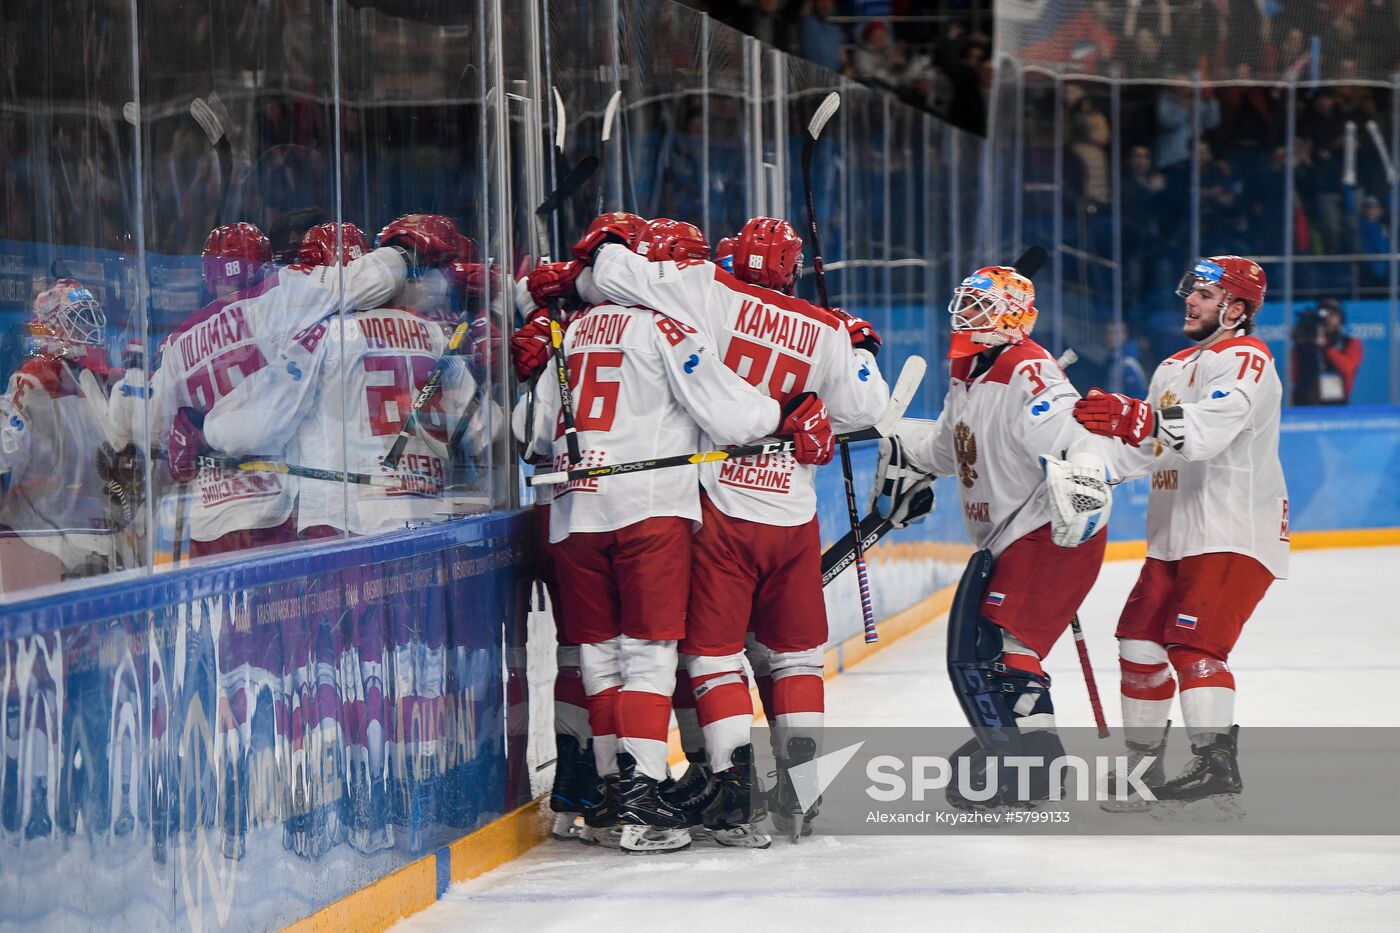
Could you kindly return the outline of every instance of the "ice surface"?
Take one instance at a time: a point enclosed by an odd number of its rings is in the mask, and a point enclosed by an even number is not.
[[[779,841],[767,852],[697,848],[675,855],[635,857],[551,841],[484,877],[453,887],[438,904],[396,926],[397,931],[645,930],[654,928],[782,931],[967,929],[1104,930],[1228,930],[1400,929],[1400,839],[1376,837],[994,837],[971,830],[965,836],[812,838],[795,847]],[[1249,725],[1400,725],[1394,686],[1400,676],[1400,617],[1388,586],[1400,565],[1400,548],[1296,552],[1291,580],[1277,582],[1246,627],[1232,662],[1239,686],[1238,720]],[[952,725],[963,722],[943,671],[943,625],[934,623],[828,683],[831,725],[897,724]],[[1107,564],[1081,615],[1115,742],[1119,741],[1114,623],[1138,570],[1137,562]],[[1086,726],[1093,720],[1068,634],[1047,660],[1060,723]]]

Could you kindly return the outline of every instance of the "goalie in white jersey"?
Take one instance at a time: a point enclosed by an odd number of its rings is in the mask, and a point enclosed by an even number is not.
[[[1282,389],[1268,348],[1251,333],[1267,287],[1263,270],[1254,261],[1233,255],[1201,259],[1183,278],[1176,293],[1185,300],[1184,334],[1197,344],[1162,361],[1153,376],[1147,401],[1095,391],[1076,405],[1076,417],[1090,430],[1125,441],[1118,460],[1125,475],[1150,474],[1147,560],[1118,622],[1123,716],[1132,764],[1149,754],[1157,758],[1146,780],[1157,799],[1174,808],[1208,797],[1229,808],[1243,786],[1236,761],[1235,682],[1227,661],[1245,623],[1273,580],[1287,575],[1289,548],[1288,497],[1278,451]],[[1168,718],[1179,681],[1181,713],[1196,757],[1181,776],[1165,782],[1161,765]]]
[[[272,267],[269,240],[253,224],[239,223],[218,228],[210,234],[203,255],[205,281],[216,298],[164,341],[160,362],[151,383],[150,423],[167,452],[172,478],[192,486],[189,496],[190,557],[194,557],[295,540],[296,479],[288,476],[199,467],[204,416],[244,381],[264,369],[291,336],[345,308],[373,308],[397,292],[404,282],[413,244],[383,247],[351,261],[345,268]]]
[[[716,829],[738,828],[749,823],[752,705],[742,671],[746,638],[780,761],[789,766],[811,758],[817,749],[811,734],[821,723],[824,711],[824,649],[828,632],[820,569],[820,535],[816,519],[815,466],[782,454],[702,465],[704,526],[699,534],[685,641],[681,648],[694,689],[699,721],[719,797],[707,804],[706,825]],[[836,431],[865,427],[877,421],[888,404],[889,391],[874,359],[880,340],[867,322],[808,303],[791,295],[801,263],[802,241],[785,220],[763,217],[749,220],[733,240],[733,275],[699,255],[677,261],[661,261],[639,241],[636,253],[620,242],[627,232],[596,225],[574,250],[593,257],[592,285],[611,301],[654,307],[700,331],[712,342],[723,364],[767,396],[786,403],[806,390],[820,394]],[[778,782],[783,797],[772,810],[781,824],[800,807],[788,781]]]
[[[1083,429],[1072,416],[1078,394],[1053,356],[1029,337],[1038,315],[1032,281],[1007,266],[984,267],[961,281],[948,308],[952,317],[950,385],[938,420],[927,430],[905,429],[901,437],[882,443],[881,474],[896,485],[921,479],[924,473],[955,478],[967,534],[977,549],[959,587],[949,618],[949,669],[955,691],[977,737],[954,755],[976,773],[994,755],[1040,755],[1046,765],[1064,752],[1055,730],[1049,680],[1041,663],[1071,621],[1097,577],[1103,558],[1110,496],[1103,464],[1113,447]],[[949,781],[948,801],[962,807],[1022,804],[1049,796],[1049,767],[1031,769],[1028,798],[1017,786],[1015,770],[1001,765],[992,797],[978,803],[957,792],[958,780]]]
[[[702,507],[696,470],[686,467],[576,481],[556,491],[551,508],[551,534],[563,597],[563,634],[582,645],[581,659],[599,774],[621,774],[619,813],[623,823],[641,823],[667,832],[645,836],[629,825],[622,839],[625,848],[675,848],[691,816],[660,796],[656,786],[667,777],[666,735],[675,683],[678,641],[688,634],[687,601],[700,560],[692,561],[693,528],[711,513]],[[831,433],[821,401],[809,392],[797,392],[784,406],[758,392],[725,367],[692,325],[644,308],[601,303],[570,320],[565,342],[584,466],[681,454],[713,444],[741,444],[778,431],[793,434],[804,459],[830,459]],[[551,451],[558,469],[568,468],[556,382],[542,379],[534,448]],[[700,236],[693,226],[670,223],[671,235],[658,234],[646,243],[658,256],[681,255]],[[577,269],[552,279],[560,288],[546,298],[565,294]],[[596,299],[581,281],[584,301]],[[532,286],[551,276],[532,276]]]

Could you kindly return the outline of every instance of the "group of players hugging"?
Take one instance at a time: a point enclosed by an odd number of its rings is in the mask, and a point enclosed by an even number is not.
[[[874,327],[857,315],[794,297],[804,245],[786,220],[756,216],[712,251],[700,229],[686,222],[609,212],[594,219],[567,262],[543,263],[515,284],[523,324],[509,340],[521,394],[510,419],[524,456],[539,472],[610,466],[783,437],[779,452],[665,469],[630,470],[536,487],[537,573],[551,591],[559,644],[554,696],[557,763],[551,802],[556,837],[643,853],[675,851],[698,839],[736,848],[769,846],[765,820],[794,840],[810,832],[818,808],[801,802],[790,773],[819,754],[826,627],[814,477],[840,434],[879,422],[890,403]],[[1113,807],[1162,813],[1203,803],[1228,810],[1241,791],[1229,655],[1259,599],[1288,566],[1287,496],[1277,452],[1281,389],[1268,348],[1251,334],[1265,294],[1264,272],[1248,258],[1217,256],[1198,261],[1179,284],[1189,347],[1160,363],[1146,400],[1093,390],[1081,398],[1054,357],[1030,338],[1037,318],[1033,283],[1010,266],[985,266],[963,280],[950,299],[949,390],[937,420],[902,419],[881,445],[873,507],[898,529],[927,515],[933,477],[953,477],[974,554],[949,614],[949,669],[975,736],[958,758],[984,775],[993,756],[1040,755],[1048,764],[1061,750],[1043,661],[1093,585],[1102,561],[1114,483],[1151,474],[1147,559],[1117,626],[1130,771],[1144,761],[1153,800],[1128,796]],[[385,227],[374,248],[353,224],[313,226],[289,263],[275,262],[266,236],[247,222],[216,228],[203,251],[204,278],[214,298],[165,341],[153,370],[133,351],[118,368],[106,361],[103,309],[81,282],[61,279],[34,304],[34,351],[0,400],[0,521],[57,580],[130,565],[140,552],[143,450],[185,491],[190,556],[399,527],[439,517],[448,480],[505,429],[505,412],[482,391],[491,331],[459,348],[426,282],[480,290],[491,275],[448,217],[407,214]],[[296,803],[286,821],[288,846],[311,858],[342,836],[366,853],[394,844],[393,823],[413,812],[414,761],[385,706],[385,680],[431,724],[443,700],[443,641],[382,630],[363,644],[325,644],[290,617],[277,647],[232,623],[201,636],[218,644],[219,737],[231,750],[224,785],[248,788],[256,754],[294,763],[287,783],[304,791],[323,731],[348,748],[343,779],[356,805]],[[6,741],[3,826],[33,836],[49,834],[48,759]],[[62,676],[56,636],[35,636],[41,650],[5,655],[6,715]],[[1052,795],[1048,766],[1019,788],[1010,768],[984,800],[948,793],[956,807],[1030,806]],[[778,772],[771,790],[755,795],[752,685],[768,720]],[[1176,692],[1194,753],[1184,773],[1168,781],[1160,763]],[[251,456],[382,480],[348,484],[238,468]],[[248,807],[225,806],[225,855],[241,856]],[[62,712],[30,702],[22,729],[52,733]],[[677,779],[668,770],[668,731],[674,712],[688,765]],[[417,412],[413,399],[436,371],[442,388]],[[391,444],[412,435],[391,463]],[[129,810],[106,818],[129,827]]]
[[[538,573],[550,588],[559,640],[555,703],[557,763],[551,798],[554,837],[641,853],[676,851],[699,841],[734,847],[767,847],[770,827],[795,841],[809,833],[820,802],[804,807],[791,772],[820,753],[826,620],[814,472],[832,459],[834,437],[879,422],[891,394],[875,362],[882,342],[869,322],[840,308],[815,306],[794,296],[804,244],[786,220],[756,216],[714,250],[693,224],[611,212],[595,219],[566,262],[544,263],[517,282],[517,306],[526,323],[511,338],[512,361],[522,388],[512,424],[527,460],[562,483],[537,487]],[[961,809],[1033,806],[1052,797],[1050,763],[1063,754],[1043,660],[1073,619],[1102,566],[1113,484],[1151,474],[1147,559],[1117,626],[1129,770],[1113,777],[1110,811],[1237,813],[1241,790],[1229,652],[1273,579],[1287,574],[1288,502],[1277,451],[1281,389],[1267,346],[1251,335],[1267,284],[1261,267],[1239,256],[1201,258],[1179,283],[1188,348],[1161,362],[1146,400],[1093,389],[1082,398],[1054,357],[1030,338],[1037,316],[1033,283],[1011,266],[985,266],[963,280],[951,298],[950,387],[937,420],[902,419],[881,445],[872,507],[899,529],[928,514],[933,477],[953,477],[974,553],[953,600],[948,629],[950,677],[976,736],[953,757],[969,781],[950,780],[947,800]],[[777,436],[791,441],[782,452],[658,469],[602,470]],[[1167,780],[1162,761],[1177,689],[1193,755],[1181,775]],[[750,675],[767,719],[777,772],[770,787],[755,772]],[[668,726],[674,712],[688,766],[677,778],[668,769]],[[1003,756],[1040,756],[1024,787],[1015,768],[987,766]],[[1140,774],[1151,794],[1135,794],[1130,778]]]
[[[116,367],[106,357],[106,314],[93,293],[75,278],[54,281],[33,302],[31,353],[0,400],[0,539],[8,582],[31,586],[138,566],[146,560],[145,463],[155,463],[157,487],[178,496],[175,549],[195,558],[330,537],[366,535],[443,518],[454,482],[470,488],[478,458],[507,425],[500,405],[484,391],[489,355],[488,273],[451,218],[406,214],[383,228],[375,249],[353,223],[313,224],[276,255],[268,237],[251,222],[222,225],[210,233],[202,254],[203,283],[212,299],[160,343],[156,365],[148,370],[138,343]],[[426,630],[418,613],[392,609],[377,568],[366,568],[354,606],[297,591],[230,596],[174,622],[180,633],[133,629],[130,638],[102,641],[88,628],[36,635],[7,642],[0,664],[3,712],[0,827],[32,839],[77,828],[122,836],[148,819],[160,859],[173,826],[221,822],[225,856],[242,857],[249,821],[282,823],[288,848],[310,859],[344,839],[365,853],[394,845],[394,823],[420,829],[431,817],[420,797],[443,773],[444,705],[453,702],[453,682],[471,684],[473,656],[450,632]],[[202,709],[211,748],[173,750],[168,729]],[[149,694],[151,775],[136,774],[140,695]],[[459,311],[482,309],[457,355],[447,349]],[[440,390],[408,423],[414,399],[442,359]],[[282,464],[316,464],[323,476],[307,478],[281,472]],[[383,460],[407,423],[409,437],[392,469]],[[119,641],[126,656],[98,664],[97,652]],[[269,458],[273,472],[239,469],[247,457]],[[341,475],[376,476],[376,484],[342,484]]]

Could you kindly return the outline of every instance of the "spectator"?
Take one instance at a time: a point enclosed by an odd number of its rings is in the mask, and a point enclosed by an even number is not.
[[[1367,196],[1362,204],[1360,220],[1361,251],[1366,254],[1381,255],[1391,253],[1388,216],[1380,200],[1373,196]],[[1364,286],[1385,287],[1389,285],[1389,262],[1384,260],[1376,260],[1361,264],[1361,281]]]
[[[868,82],[892,89],[899,85],[903,62],[893,42],[889,28],[884,22],[875,21],[867,23],[861,32],[860,42],[852,54],[851,61],[855,77]]]
[[[1292,337],[1293,405],[1340,405],[1349,402],[1363,354],[1362,342],[1344,333],[1345,314],[1339,301],[1331,297],[1319,301],[1317,308],[1298,313]]]
[[[1160,224],[1161,204],[1166,198],[1166,177],[1152,168],[1151,150],[1145,144],[1131,147],[1126,173],[1122,181],[1120,210],[1123,219],[1124,295],[1127,306],[1131,308],[1153,290],[1154,257],[1162,241]]]
[[[1177,73],[1173,84],[1162,88],[1157,97],[1156,110],[1158,133],[1155,150],[1157,168],[1167,173],[1170,181],[1171,173],[1189,170],[1193,129],[1194,90],[1189,74]],[[1212,88],[1203,88],[1201,92],[1200,115],[1200,126],[1203,132],[1213,130],[1220,124],[1221,106]]]
[[[842,72],[846,64],[843,46],[846,41],[845,31],[841,25],[830,21],[830,17],[837,13],[836,0],[811,0],[801,20],[800,29],[802,56],[831,71]]]
[[[1070,148],[1079,165],[1082,185],[1080,191],[1083,197],[1094,204],[1105,205],[1111,200],[1110,179],[1107,150],[1111,135],[1107,117],[1097,107],[1091,97],[1084,96],[1071,107],[1071,131],[1073,141]]]
[[[1335,95],[1329,90],[1323,90],[1316,95],[1308,112],[1299,122],[1298,131],[1299,141],[1306,140],[1311,144],[1311,164],[1309,216],[1321,238],[1321,248],[1327,252],[1343,252],[1347,249],[1343,207],[1343,179],[1345,136],[1345,118],[1337,111]]]

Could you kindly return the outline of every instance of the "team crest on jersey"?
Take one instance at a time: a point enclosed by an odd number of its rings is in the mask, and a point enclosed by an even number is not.
[[[978,457],[975,435],[965,423],[959,421],[954,430],[954,452],[960,481],[964,487],[971,488],[979,477],[975,467]]]
[[[1170,390],[1166,390],[1161,395],[1158,401],[1157,407],[1159,411],[1166,408],[1176,406],[1180,404],[1180,399],[1175,393]],[[1160,457],[1164,450],[1164,446],[1160,440],[1154,438],[1153,447],[1153,453],[1154,457]]]

